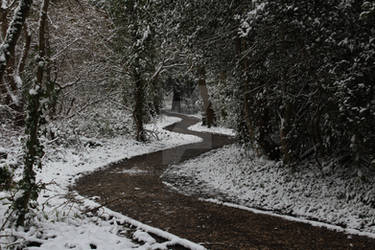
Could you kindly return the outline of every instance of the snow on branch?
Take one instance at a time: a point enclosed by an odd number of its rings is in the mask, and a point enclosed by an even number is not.
[[[33,0],[20,0],[17,8],[15,9],[13,18],[7,30],[5,38],[0,47],[0,79],[2,79],[6,69],[11,57],[11,51],[13,51],[15,47],[19,37],[21,33],[22,28],[27,16],[31,6]],[[2,4],[5,2],[3,0]]]

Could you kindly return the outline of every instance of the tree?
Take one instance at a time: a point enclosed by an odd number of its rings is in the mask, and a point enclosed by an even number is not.
[[[214,124],[216,119],[220,119],[221,114],[225,115],[225,112],[217,112],[219,110],[215,110],[219,105],[212,102],[212,91],[220,83],[231,81],[231,74],[234,70],[236,58],[236,50],[233,42],[237,35],[238,20],[235,17],[248,5],[248,1],[189,1],[181,0],[176,2],[174,6],[176,15],[175,20],[177,28],[174,42],[180,46],[180,53],[184,54],[189,65],[196,73],[195,77],[197,85],[200,90],[203,107],[207,122],[209,126]],[[220,111],[224,111],[223,105],[220,109]]]
[[[206,82],[206,75],[205,68],[201,66],[198,70],[198,73],[199,77],[198,84],[199,88],[201,97],[203,101],[203,108],[204,112],[203,125],[205,125],[209,128],[216,125],[216,120],[215,113],[213,109],[211,101],[210,101],[207,87]]]
[[[115,36],[114,49],[124,65],[121,71],[125,77],[123,79],[123,85],[127,92],[132,89],[133,118],[136,130],[136,139],[139,141],[146,141],[146,136],[143,123],[148,119],[148,115],[153,113],[159,109],[160,102],[158,96],[159,92],[155,91],[158,85],[157,77],[158,73],[155,60],[156,56],[155,47],[157,43],[156,36],[156,10],[159,6],[157,1],[111,0],[109,4],[108,10],[113,22],[117,29]]]
[[[372,85],[373,75],[370,70],[374,58],[372,44],[367,42],[373,38],[373,24],[360,17],[368,7],[365,1],[344,2],[340,1],[284,1],[279,2],[265,1],[255,6],[243,16],[240,28],[245,45],[241,52],[242,60],[241,66],[238,70],[238,79],[242,79],[246,95],[244,101],[252,141],[261,149],[262,153],[270,156],[275,145],[280,149],[282,158],[286,165],[291,165],[313,155],[315,159],[330,155],[341,155],[342,162],[349,163],[357,162],[357,165],[368,166],[374,156],[368,149],[373,147],[373,130],[368,126],[374,120],[366,113],[373,109],[372,104],[374,97]]]
[[[39,141],[40,126],[44,122],[43,117],[43,112],[44,106],[41,102],[41,98],[46,97],[46,83],[44,74],[46,70],[48,62],[46,58],[46,40],[45,36],[47,21],[47,13],[49,5],[49,0],[43,0],[40,13],[39,28],[39,38],[38,55],[36,59],[36,78],[31,89],[29,91],[27,99],[27,110],[25,134],[27,135],[25,142],[24,170],[22,179],[19,183],[19,187],[22,192],[20,196],[15,200],[14,205],[18,215],[17,226],[24,226],[26,216],[29,211],[29,208],[33,206],[32,202],[37,201],[39,187],[36,183],[36,178],[35,167],[41,168],[42,164],[41,159],[44,153],[41,145]]]
[[[10,7],[7,5],[7,1],[2,1],[1,9],[2,19],[2,34],[4,38],[0,47],[0,101],[3,96],[6,96],[5,103],[9,104],[19,112],[22,112],[22,102],[19,98],[17,93],[13,93],[18,90],[18,86],[17,80],[20,79],[18,75],[20,72],[15,70],[15,49],[27,16],[32,4],[32,0],[20,0],[18,6],[14,11],[14,15],[9,25],[7,25],[7,14]],[[27,27],[25,30],[26,38],[24,53],[26,56],[21,59],[19,70],[23,70],[24,60],[26,59],[30,44]],[[4,81],[8,79],[8,83]]]

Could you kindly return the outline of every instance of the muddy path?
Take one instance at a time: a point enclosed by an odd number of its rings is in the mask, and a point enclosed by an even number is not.
[[[214,204],[198,200],[198,197],[182,195],[173,191],[163,184],[160,176],[167,168],[169,164],[181,162],[195,157],[208,151],[234,142],[233,138],[221,135],[190,131],[186,129],[200,120],[177,114],[172,114],[184,120],[173,125],[166,127],[170,131],[198,136],[202,138],[202,142],[177,147],[131,158],[79,178],[74,188],[82,195],[88,197],[100,197],[99,202],[105,204],[110,201],[117,201],[108,203],[107,207],[144,223],[164,230],[179,236],[201,244],[210,249],[360,249],[375,249],[375,240],[364,237],[352,236],[312,226],[302,223],[288,221],[275,217],[250,213],[246,211]]]

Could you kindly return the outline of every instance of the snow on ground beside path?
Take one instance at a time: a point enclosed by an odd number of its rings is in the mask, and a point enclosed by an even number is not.
[[[100,220],[96,222],[89,219],[77,220],[73,220],[64,222],[49,223],[43,226],[43,231],[48,233],[51,238],[44,240],[39,240],[39,243],[43,244],[39,247],[29,247],[28,249],[62,250],[67,249],[89,249],[95,246],[98,249],[132,249],[139,247],[128,238],[119,236],[120,232],[116,232],[114,229],[115,227],[106,221]],[[110,222],[115,223],[115,220]]]
[[[78,152],[74,149],[69,149],[59,155],[64,160],[57,161],[52,156],[52,160],[45,164],[43,171],[39,176],[43,182],[56,181],[59,186],[67,187],[68,185],[73,183],[82,174],[88,171],[92,171],[98,168],[118,161],[130,157],[156,151],[163,149],[196,142],[200,142],[202,139],[198,137],[189,135],[184,135],[167,131],[161,128],[180,121],[182,120],[178,118],[166,116],[161,116],[163,117],[154,124],[149,124],[144,127],[149,130],[158,135],[157,136],[158,140],[154,140],[151,142],[144,144],[128,138],[124,136],[107,139],[103,139],[100,141],[101,147],[91,148],[85,148],[83,152]]]
[[[251,154],[246,154],[245,150],[235,144],[208,153],[202,156],[179,165],[172,166],[164,174],[163,179],[175,188],[186,194],[198,194],[204,198],[217,198],[222,201],[234,203],[249,207],[295,216],[300,218],[324,222],[370,233],[375,233],[375,211],[374,207],[375,191],[375,181],[370,179],[365,181],[357,177],[348,170],[326,166],[322,170],[314,164],[303,166],[297,171],[293,171],[274,162],[258,158]]]
[[[93,148],[88,146],[79,148],[64,148],[60,146],[47,148],[46,156],[43,160],[43,169],[39,171],[37,177],[38,181],[48,184],[46,189],[41,192],[39,199],[39,208],[34,217],[35,226],[25,233],[23,230],[5,229],[0,233],[0,249],[4,248],[16,239],[21,246],[26,242],[33,242],[41,245],[26,248],[29,249],[52,249],[56,250],[73,248],[79,249],[167,249],[166,246],[179,242],[189,245],[193,249],[204,249],[193,243],[174,236],[163,245],[150,240],[139,242],[133,240],[146,239],[146,233],[140,233],[151,229],[144,225],[121,215],[113,213],[109,210],[104,208],[99,209],[101,216],[108,217],[108,220],[99,219],[91,210],[100,205],[93,201],[89,200],[69,191],[69,186],[84,173],[93,171],[99,168],[122,159],[180,145],[201,141],[201,138],[189,135],[182,135],[166,131],[161,128],[182,120],[175,117],[163,116],[153,124],[146,125],[146,129],[156,136],[151,142],[143,144],[124,136],[109,139],[81,138],[99,145]],[[0,166],[17,164],[16,160],[22,152],[20,140],[15,137],[6,141],[6,145],[0,145],[7,148],[8,158],[0,161]],[[0,192],[0,227],[7,218],[7,210],[8,206],[2,198],[8,195],[4,192]],[[117,224],[117,220],[124,220],[141,229],[135,234],[127,234],[128,228]],[[164,231],[154,229],[155,233]],[[4,237],[11,235],[16,237]]]
[[[211,133],[222,134],[231,136],[235,136],[236,135],[236,131],[233,129],[222,127],[213,127],[209,128],[205,126],[203,126],[201,121],[187,128],[190,130],[198,132],[207,132]],[[196,118],[201,120],[202,119],[202,115],[201,113],[198,113],[194,114],[184,114],[187,116]]]
[[[201,122],[198,122],[198,123],[189,127],[188,129],[193,131],[202,132],[207,132],[212,133],[223,134],[231,136],[235,136],[236,134],[236,132],[232,129],[220,127],[213,127],[209,128],[201,125]]]

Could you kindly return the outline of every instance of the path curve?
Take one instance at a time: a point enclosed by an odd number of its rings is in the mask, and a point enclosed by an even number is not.
[[[165,113],[169,115],[179,117],[182,121],[164,128],[174,132],[199,136],[203,141],[130,158],[118,163],[99,170],[82,177],[78,180],[74,188],[82,195],[87,197],[100,196],[100,203],[117,200],[113,203],[108,203],[107,207],[144,223],[164,230],[179,236],[201,244],[210,249],[316,249],[374,249],[375,240],[366,237],[354,236],[349,237],[343,233],[339,233],[322,228],[314,227],[303,223],[287,221],[280,218],[264,215],[254,214],[250,212],[198,200],[198,197],[182,195],[171,190],[163,184],[160,177],[170,164],[181,162],[196,157],[205,152],[234,142],[233,138],[222,135],[189,131],[188,127],[200,121],[196,118],[173,113]]]

